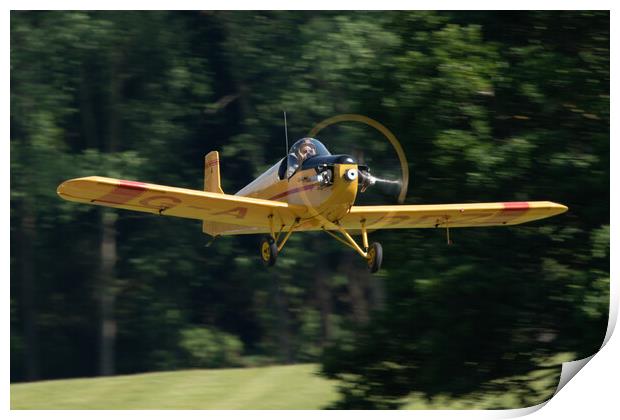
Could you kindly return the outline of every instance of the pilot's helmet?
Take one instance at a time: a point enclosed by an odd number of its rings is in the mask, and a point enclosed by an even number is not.
[[[317,153],[316,147],[311,138],[305,138],[301,140],[301,143],[297,149],[297,153],[300,160],[304,160],[308,158],[316,155]]]

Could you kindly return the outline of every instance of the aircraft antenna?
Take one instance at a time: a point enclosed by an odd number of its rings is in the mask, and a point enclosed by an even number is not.
[[[286,113],[287,112],[283,111],[284,116],[285,132],[286,146],[285,155],[288,155],[288,149],[289,151],[288,142],[287,125]]]

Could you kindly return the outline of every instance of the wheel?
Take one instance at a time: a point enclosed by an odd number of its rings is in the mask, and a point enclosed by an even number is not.
[[[268,236],[262,238],[260,246],[260,253],[261,259],[266,266],[273,266],[276,261],[278,253],[278,249],[274,239]]]
[[[380,243],[375,242],[371,244],[368,253],[368,267],[371,273],[375,273],[381,268],[382,260],[382,247]]]

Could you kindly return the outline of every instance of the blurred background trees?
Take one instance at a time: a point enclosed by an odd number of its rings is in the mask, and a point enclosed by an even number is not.
[[[508,384],[496,380],[530,372],[556,354],[589,355],[600,347],[607,323],[609,282],[609,18],[608,12],[11,12],[11,381],[17,381],[197,367],[245,366],[322,360],[322,374],[343,380],[341,407],[387,407],[410,393],[459,395],[478,390],[500,393]],[[56,186],[65,179],[93,174],[201,189],[204,154],[220,149],[224,192],[234,193],[284,155],[282,109],[288,112],[290,138],[302,137],[320,120],[341,113],[364,114],[381,122],[395,132],[407,154],[412,175],[406,203],[435,203],[550,199],[570,206],[566,215],[518,227],[452,231],[455,246],[446,247],[444,232],[411,230],[373,232],[385,249],[384,271],[371,277],[354,253],[322,234],[293,235],[274,269],[261,268],[255,236],[218,239],[209,249],[197,221],[141,215],[64,202],[55,195]],[[378,132],[353,122],[325,128],[318,136],[333,153],[360,152],[378,175],[398,176],[397,156]],[[387,202],[391,198],[370,196],[366,202]],[[525,399],[536,393],[520,383]]]

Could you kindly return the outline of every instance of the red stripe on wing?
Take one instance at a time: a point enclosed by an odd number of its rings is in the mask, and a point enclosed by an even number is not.
[[[506,202],[502,203],[504,207],[503,211],[525,211],[529,209],[530,207],[529,202]]]
[[[530,206],[528,202],[505,202],[502,203],[504,207],[500,214],[492,218],[487,220],[487,222],[491,222],[506,224],[515,220],[520,217],[529,210]]]
[[[96,199],[95,201],[99,201],[117,204],[124,204],[141,195],[147,190],[146,184],[141,182],[133,181],[119,180],[119,185],[115,187],[112,191]]]

